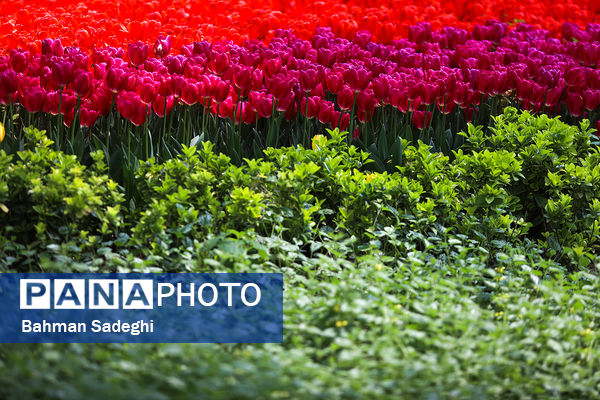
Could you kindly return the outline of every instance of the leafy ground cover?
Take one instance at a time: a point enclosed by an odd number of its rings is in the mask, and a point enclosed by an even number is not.
[[[181,155],[165,162],[142,161],[128,189],[118,186],[108,175],[103,152],[93,153],[89,167],[56,149],[43,132],[27,128],[27,150],[11,155],[0,153],[0,164],[5,172],[0,178],[0,248],[3,271],[76,271],[283,272],[285,281],[283,345],[3,345],[0,349],[0,392],[4,398],[188,398],[193,395],[218,398],[600,398],[598,351],[598,250],[600,215],[600,153],[590,140],[595,136],[585,121],[578,126],[507,107],[489,131],[470,125],[463,135],[466,144],[450,157],[404,139],[396,172],[374,172],[369,154],[347,143],[346,135],[334,130],[312,139],[311,147],[269,148],[262,159],[248,159],[238,167],[208,144],[184,149]]]

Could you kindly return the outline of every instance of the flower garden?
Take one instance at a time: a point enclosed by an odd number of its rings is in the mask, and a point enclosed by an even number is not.
[[[600,136],[600,3],[590,0],[480,2],[332,0],[293,2],[266,1],[15,0],[2,5],[0,31],[0,272],[277,272],[285,275],[283,344],[0,344],[0,397],[8,399],[333,398],[355,399],[444,398],[600,398]]]

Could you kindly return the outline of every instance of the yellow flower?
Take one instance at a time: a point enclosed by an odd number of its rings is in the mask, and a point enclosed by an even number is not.
[[[339,312],[340,311],[340,307],[339,305],[335,305],[333,308],[333,309],[335,312]]]
[[[0,125],[0,143],[4,140],[5,134],[5,129],[3,124],[1,122]]]
[[[317,134],[319,135],[315,135],[312,139],[312,149],[315,150],[319,149],[324,147],[327,141],[327,137],[323,135]]]
[[[372,179],[376,177],[376,174],[374,173],[370,173],[365,176],[365,179],[367,183],[371,182]]]
[[[348,325],[348,321],[346,320],[338,320],[337,322],[336,320],[335,326],[339,328],[344,327]]]
[[[383,265],[381,264],[377,264],[376,266],[375,264],[375,268],[377,271],[381,271],[383,267]]]

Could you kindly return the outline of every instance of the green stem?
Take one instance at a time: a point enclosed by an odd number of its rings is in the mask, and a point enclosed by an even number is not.
[[[63,120],[61,112],[62,103],[62,99],[63,87],[61,87],[59,91],[59,98],[58,117],[59,121],[57,129],[57,147],[60,151],[60,144],[62,124]]]
[[[355,92],[353,105],[352,108],[350,116],[350,124],[349,126],[350,130],[349,134],[349,138],[352,138],[354,133],[354,119],[356,104],[358,93],[359,92]]]
[[[71,125],[71,135],[70,133],[71,141],[71,147],[75,146],[74,145],[75,131],[75,127],[77,122],[77,118],[79,113],[81,99],[79,95],[77,98],[76,108],[75,111]]]

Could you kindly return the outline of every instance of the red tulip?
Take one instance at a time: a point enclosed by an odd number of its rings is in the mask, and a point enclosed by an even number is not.
[[[85,97],[91,92],[92,88],[92,74],[89,72],[80,72],[75,78],[72,83],[72,87],[76,94],[80,97]]]
[[[163,61],[167,67],[170,74],[176,74],[183,75],[188,63],[188,59],[180,54],[176,56],[166,56]]]
[[[568,67],[565,71],[564,76],[567,85],[571,86],[575,86],[584,81],[585,79],[585,69],[578,67]]]
[[[343,110],[351,110],[354,105],[354,100],[355,95],[353,90],[349,86],[345,86],[338,94],[337,98],[338,106]]]
[[[64,50],[62,45],[60,39],[54,39],[56,40],[48,39],[43,39],[41,49],[43,55],[52,55],[60,57],[64,56]]]
[[[378,102],[383,102],[388,96],[390,86],[390,82],[386,78],[380,77],[375,79],[371,82],[369,86],[372,90]]]
[[[16,101],[18,97],[18,93],[16,92],[8,93],[4,88],[0,87],[0,105],[2,105],[6,106],[10,104],[14,104]]]
[[[321,123],[325,124],[332,121],[332,117],[334,112],[335,112],[335,108],[334,103],[324,100],[322,101],[321,101],[318,114],[318,118]]]
[[[156,97],[156,98],[152,105],[152,108],[157,116],[164,117],[170,113],[175,103],[175,99],[174,96],[170,96],[166,97],[160,95]]]
[[[431,24],[427,22],[423,22],[409,27],[408,37],[411,42],[416,43],[421,43],[427,40],[431,37]]]
[[[29,52],[25,51],[16,50],[12,50],[10,54],[10,60],[9,62],[11,67],[18,73],[22,73],[27,69],[29,56]]]
[[[551,89],[547,91],[546,96],[545,103],[546,107],[552,107],[556,105],[560,100],[560,98],[563,94],[564,87],[557,87],[555,88],[551,88]]]
[[[233,84],[237,91],[241,91],[243,96],[247,90],[251,87],[252,81],[252,69],[247,67],[240,66],[236,66],[234,70],[233,79]]]
[[[456,103],[450,99],[446,99],[446,103],[441,99],[439,99],[437,103],[438,109],[444,114],[449,114],[455,109],[456,105]]]
[[[212,51],[209,57],[209,66],[212,72],[218,75],[222,75],[228,69],[229,65],[229,57],[227,54],[220,52],[216,52]]]
[[[418,111],[414,111],[412,118],[413,123],[417,128],[421,130],[429,126],[432,117],[432,113],[429,111],[425,112],[425,111],[416,110]]]
[[[356,92],[365,89],[369,82],[371,77],[371,73],[364,68],[360,68],[350,67],[343,72],[343,76],[345,81],[349,83],[350,87]]]
[[[261,90],[264,86],[264,72],[259,69],[254,69],[252,73],[251,82],[251,89],[254,90]]]
[[[337,73],[328,73],[330,74],[326,74],[325,78],[327,89],[332,93],[337,95],[342,89],[344,85],[344,81],[342,75]]]
[[[172,37],[170,36],[166,37],[161,34],[156,41],[153,47],[153,52],[156,58],[162,58],[166,56],[170,52],[172,43]]]
[[[43,89],[34,87],[33,87],[23,93],[20,97],[20,101],[23,105],[27,111],[34,113],[42,110],[46,95]]]
[[[59,91],[47,91],[45,100],[43,103],[43,111],[55,115],[59,114],[59,107],[60,109],[60,114],[66,115],[73,112],[76,102],[76,97],[71,93],[63,90],[62,97]]]
[[[95,123],[99,116],[100,115],[98,111],[91,109],[86,108],[88,107],[82,107],[80,110],[80,122],[81,126],[87,127],[91,127]]]
[[[412,101],[420,97],[425,90],[423,87],[425,82],[421,81],[417,81],[419,82],[414,82],[409,86],[408,91],[408,99]]]
[[[173,94],[172,85],[172,80],[171,76],[167,75],[162,75],[159,77],[159,81],[158,94],[164,97],[170,96]]]
[[[368,115],[372,115],[375,109],[376,101],[375,97],[372,90],[368,89],[358,93],[356,98],[357,110],[364,112]]]
[[[230,90],[230,85],[226,82],[220,79],[218,81],[214,82],[212,88],[213,94],[213,98],[216,103],[221,103],[226,99],[229,94]]]
[[[143,43],[139,41],[134,43],[129,44],[127,51],[128,58],[132,65],[138,67],[144,64],[144,63],[148,57],[149,53],[149,49],[148,45],[143,44]]]
[[[341,115],[341,119],[337,118],[333,121],[332,126],[337,127],[338,127],[342,130],[346,130],[349,126],[350,122],[350,115],[347,113],[342,113]],[[341,113],[337,113],[338,116]],[[339,126],[338,123],[338,119],[339,121]]]
[[[181,101],[188,105],[193,105],[200,102],[200,92],[199,87],[196,83],[192,82],[187,82],[183,87],[181,91]]]
[[[136,93],[139,95],[142,102],[147,105],[152,104],[156,98],[158,94],[159,84],[150,77],[144,78],[138,80],[136,87]]]
[[[581,116],[584,110],[584,102],[582,96],[577,93],[567,93],[566,101],[567,107],[569,111],[572,115],[577,117]]]
[[[10,69],[6,69],[0,73],[0,85],[5,92],[12,94],[18,90],[18,79],[17,75],[14,70]]]
[[[314,68],[308,68],[310,69],[300,71],[300,84],[303,91],[309,92],[313,90],[320,81],[322,73],[318,70]]]
[[[583,92],[583,99],[585,104],[585,108],[590,111],[592,111],[596,109],[600,104],[600,91],[598,90],[594,90],[588,89]]]
[[[57,85],[60,87],[63,87],[69,84],[73,80],[74,76],[74,63],[67,60],[62,59],[58,59],[51,65],[52,71],[52,77]]]
[[[173,75],[171,81],[171,86],[173,95],[177,98],[181,97],[185,86],[187,85],[187,81],[186,80],[183,76],[179,75]]]
[[[128,72],[119,68],[111,68],[107,71],[105,79],[107,87],[114,93],[120,92],[126,88]]]
[[[249,102],[243,102],[239,104],[240,112],[238,115],[239,116],[241,112],[241,119],[243,124],[249,125],[254,124],[256,120],[257,116],[257,114],[253,109],[248,103]]]
[[[262,68],[264,72],[267,77],[270,77],[280,72],[282,65],[281,60],[278,58],[271,58],[273,59],[268,59],[263,61]]]
[[[258,92],[251,92],[249,95],[249,104],[252,109],[257,113],[259,118],[266,118],[271,117],[272,113],[273,107],[271,96],[264,93]]]
[[[440,87],[436,84],[432,84],[424,83],[421,87],[422,89],[421,96],[422,103],[428,105],[433,104],[437,100],[440,95]]]
[[[300,109],[302,113],[306,118],[311,119],[317,117],[319,113],[319,105],[318,98],[314,97],[303,98],[301,102]]]
[[[294,107],[295,100],[295,96],[293,92],[290,90],[286,96],[278,100],[276,104],[276,109],[281,112],[286,112]]]
[[[125,118],[130,120],[134,125],[139,126],[143,124],[146,120],[148,107],[144,104],[136,93],[132,92],[121,92],[117,97],[116,105],[119,113]]]
[[[476,87],[479,92],[483,94],[491,94],[494,89],[495,84],[497,77],[495,73],[491,71],[481,70],[478,76],[478,79],[476,83]]]
[[[409,103],[408,105],[409,100],[406,91],[402,89],[392,88],[390,91],[390,104],[395,107],[403,113],[408,109]]]
[[[103,116],[108,114],[110,110],[113,100],[114,93],[103,85],[98,85],[89,98],[90,101],[89,108],[96,111]]]
[[[242,65],[249,67],[256,68],[261,58],[257,55],[249,52],[245,52],[241,54],[240,53],[240,58],[239,60]]]
[[[283,74],[276,74],[266,81],[266,86],[276,99],[280,100],[288,96],[291,91],[292,82],[290,78]]]

